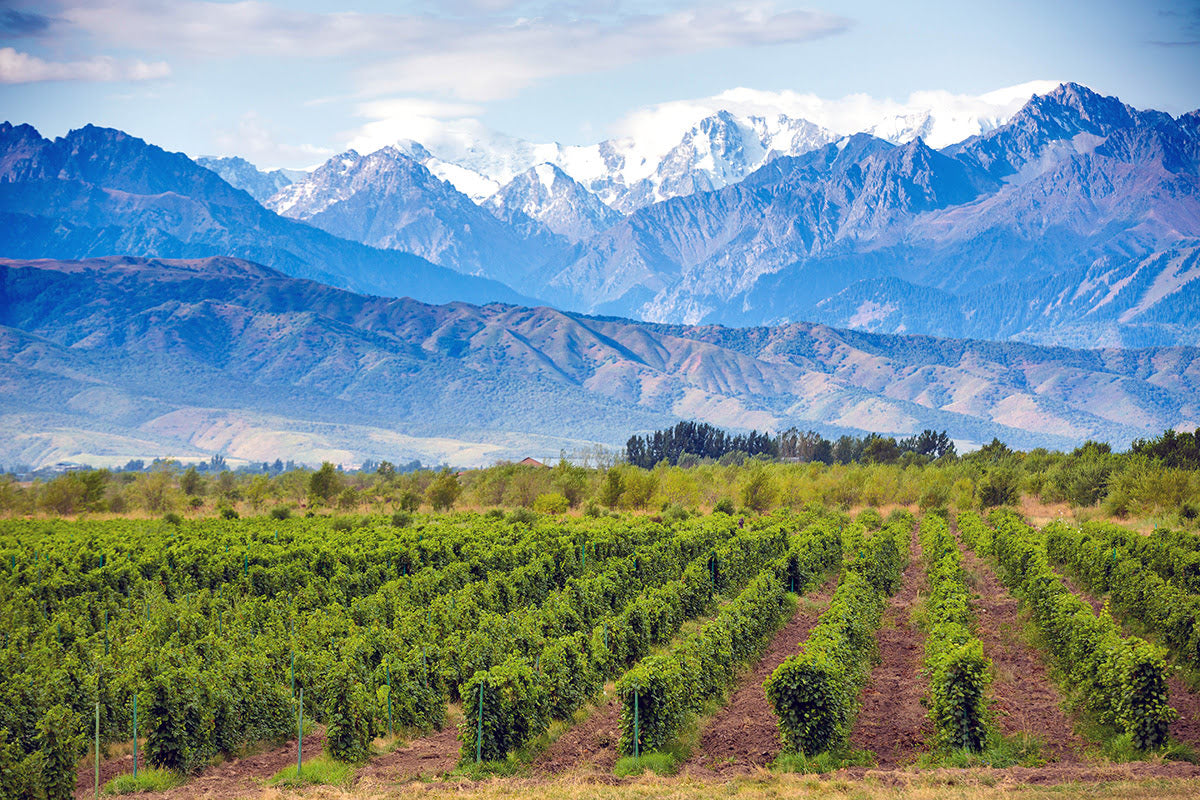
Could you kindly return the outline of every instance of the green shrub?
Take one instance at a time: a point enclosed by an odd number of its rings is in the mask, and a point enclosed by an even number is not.
[[[533,509],[536,513],[555,515],[564,513],[569,509],[570,505],[568,499],[560,493],[545,493],[540,495],[534,500]]]
[[[345,653],[340,660],[334,664],[326,679],[322,692],[326,709],[326,751],[335,760],[347,763],[361,763],[370,755],[370,744],[376,733],[370,697]]]
[[[289,519],[292,513],[290,507],[283,505],[274,507],[270,510],[269,515],[272,519],[281,521]]]
[[[868,675],[875,647],[874,636],[882,614],[883,597],[858,571],[845,571],[828,608],[811,631],[801,653],[785,660],[764,682],[767,697],[776,715],[785,751],[811,755],[843,746],[857,710],[857,696]]]
[[[233,508],[229,506],[225,506],[219,509],[220,516],[224,519],[231,520],[240,518],[238,512]]]
[[[518,657],[513,657],[485,672],[477,672],[461,691],[464,707],[464,721],[460,730],[461,757],[464,762],[475,761],[478,754],[483,761],[502,761],[509,752],[518,748],[548,725],[548,698],[545,690],[527,661]],[[482,726],[478,723],[482,707]],[[482,729],[482,740],[476,738]]]

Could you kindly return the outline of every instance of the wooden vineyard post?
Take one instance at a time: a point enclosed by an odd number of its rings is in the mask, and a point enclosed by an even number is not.
[[[478,764],[481,760],[482,744],[483,712],[483,689],[486,681],[481,681],[479,685],[479,697],[477,726],[476,749],[476,761]]]
[[[299,693],[298,722],[298,749],[297,772],[297,778],[301,778],[302,768],[302,748],[303,726],[303,687],[301,687]]]
[[[137,722],[137,693],[133,694],[133,775],[136,779],[138,770],[138,745]]]

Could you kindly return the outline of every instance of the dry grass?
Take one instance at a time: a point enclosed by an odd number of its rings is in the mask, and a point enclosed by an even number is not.
[[[501,778],[478,782],[457,781],[364,787],[348,790],[331,787],[311,787],[283,792],[268,788],[253,797],[265,800],[395,800],[449,797],[464,800],[680,800],[696,798],[737,798],[741,800],[779,800],[786,798],[825,800],[998,800],[1019,795],[1023,800],[1060,799],[1088,796],[1089,800],[1142,800],[1146,798],[1190,800],[1197,796],[1200,784],[1196,779],[1115,780],[1096,783],[1066,783],[1054,785],[1020,784],[998,776],[1003,774],[981,769],[977,771],[941,771],[886,776],[886,780],[868,776],[861,779],[824,779],[814,776],[762,773],[758,776],[730,781],[717,781],[688,777],[662,777],[651,775],[617,781],[610,777],[571,777],[552,780]]]

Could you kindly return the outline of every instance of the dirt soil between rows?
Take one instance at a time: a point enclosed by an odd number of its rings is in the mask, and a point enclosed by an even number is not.
[[[423,777],[430,778],[444,774],[454,769],[459,760],[460,748],[457,725],[449,722],[440,730],[412,740],[388,753],[373,758],[357,772],[357,782],[388,783]]]
[[[910,562],[903,575],[900,590],[888,600],[878,638],[880,662],[872,672],[860,696],[861,707],[849,738],[852,747],[874,752],[879,768],[892,768],[913,762],[933,733],[922,702],[925,692],[925,681],[921,673],[924,649],[924,636],[910,617],[920,592],[926,586],[920,546],[914,525],[910,547]]]
[[[619,728],[621,706],[615,694],[594,707],[585,720],[569,728],[557,739],[535,760],[533,765],[535,772],[546,774],[558,774],[579,769],[606,772],[611,772],[616,763],[616,750],[620,735]]]
[[[258,794],[264,781],[297,760],[296,740],[241,758],[235,758],[206,768],[183,785],[165,792],[137,794],[138,800],[232,800]],[[133,771],[133,758],[131,754],[101,762],[101,785],[117,775]],[[76,800],[94,797],[94,764],[80,770],[75,793]],[[314,758],[324,751],[325,731],[321,728],[303,738],[303,751],[305,759]],[[144,753],[139,753],[139,769],[145,768]]]
[[[971,551],[960,546],[963,556],[963,566],[975,580],[974,590],[980,595],[975,607],[979,634],[986,655],[992,660],[994,676],[991,691],[1001,734],[1027,733],[1039,739],[1046,759],[1060,763],[1077,763],[1080,759],[1084,743],[1075,733],[1071,723],[1061,706],[1061,696],[1049,679],[1046,666],[1038,652],[1022,638],[1017,599],[1001,584],[991,567]]]
[[[686,771],[706,775],[732,775],[750,773],[769,764],[782,748],[774,712],[766,696],[762,683],[785,659],[797,652],[827,606],[837,585],[836,575],[825,582],[815,593],[802,597],[796,611],[786,625],[777,632],[753,670],[745,675],[725,706],[714,715],[701,734],[700,747],[685,766]]]

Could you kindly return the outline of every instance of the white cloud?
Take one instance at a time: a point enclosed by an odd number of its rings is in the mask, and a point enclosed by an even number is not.
[[[320,164],[333,154],[332,150],[308,144],[285,144],[278,141],[266,122],[254,112],[248,112],[241,117],[234,129],[217,132],[214,137],[218,150],[218,155],[240,156],[249,160],[261,169],[290,168],[300,167],[310,169]]]
[[[438,93],[476,102],[507,97],[541,80],[555,76],[596,72],[650,58],[736,47],[800,42],[840,32],[848,26],[846,19],[820,11],[778,10],[773,0],[747,0],[726,4],[695,0],[693,7],[650,13],[621,11],[619,7],[589,16],[550,8],[536,16],[517,18],[492,13],[453,18],[429,14],[310,13],[280,7],[257,0],[223,3],[194,0],[164,4],[138,0],[100,0],[83,6],[65,8],[57,16],[93,35],[119,46],[209,56],[268,55],[286,57],[348,57],[356,60],[360,94]],[[510,4],[482,2],[483,6],[499,10]]]
[[[800,42],[836,33],[848,27],[847,20],[815,10],[777,11],[772,2],[750,2],[719,6],[706,5],[658,14],[627,15],[608,21],[593,19],[544,17],[518,20],[510,24],[478,26],[438,41],[434,46],[404,51],[401,56],[362,68],[359,73],[365,91],[372,94],[423,92],[443,93],[478,102],[508,97],[541,80],[554,76],[593,73],[651,58],[747,46],[757,46]]]
[[[979,132],[978,127],[999,125],[1013,115],[1032,95],[1049,92],[1058,85],[1058,81],[1033,81],[977,95],[957,94],[942,90],[918,91],[901,101],[858,93],[835,99],[821,98],[814,94],[791,91],[772,92],[741,88],[731,89],[711,97],[665,103],[634,111],[614,125],[613,134],[622,137],[630,137],[669,149],[687,127],[718,110],[727,110],[739,115],[768,117],[780,114],[805,119],[840,134],[870,132],[888,138],[906,125],[919,122],[927,112],[935,118],[923,137],[932,147],[943,147]]]
[[[98,56],[86,60],[66,62],[47,61],[27,53],[21,52],[11,47],[2,47],[0,51],[0,83],[13,84],[53,81],[141,81],[163,78],[170,75],[170,68],[165,62],[121,61],[105,56]]]
[[[453,141],[477,141],[488,138],[487,128],[475,118],[483,112],[483,107],[472,104],[443,102],[419,98],[393,98],[362,103],[358,108],[357,115],[370,120],[360,128],[347,134],[349,147],[365,154],[410,138],[430,148],[439,148]]]

